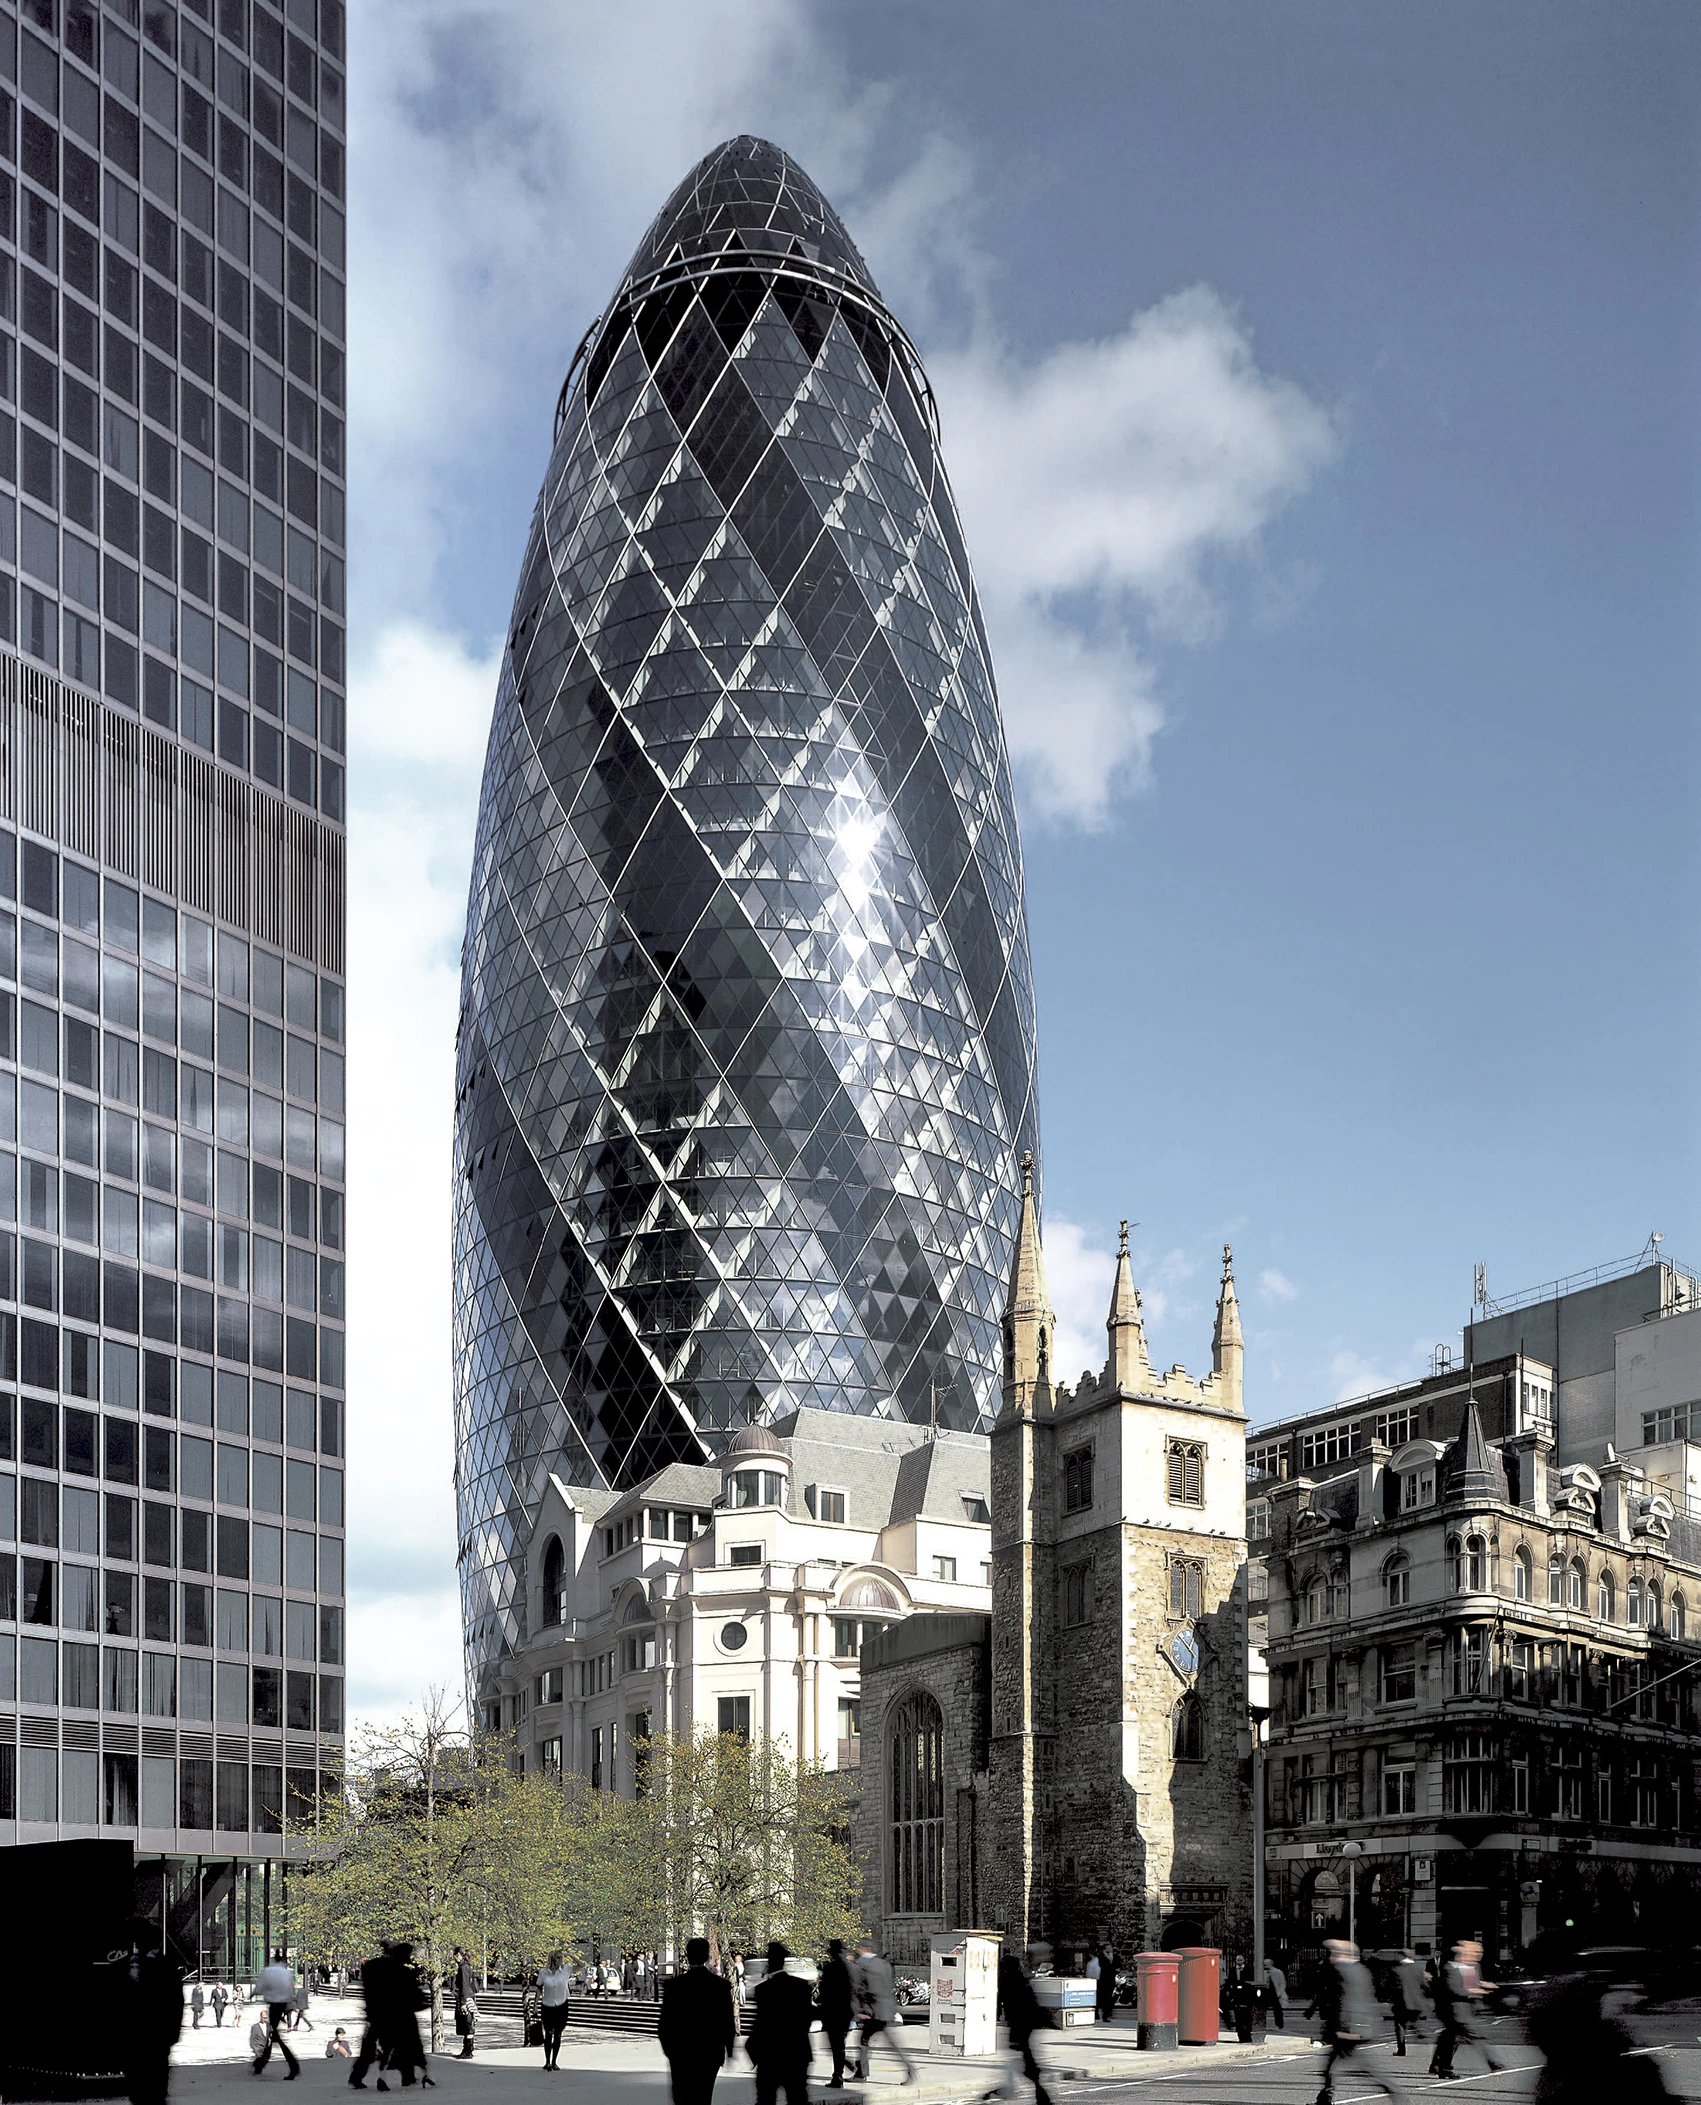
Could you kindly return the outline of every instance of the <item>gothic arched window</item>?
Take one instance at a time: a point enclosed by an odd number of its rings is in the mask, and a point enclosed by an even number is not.
[[[1486,1542],[1479,1536],[1470,1536],[1466,1543],[1466,1581],[1468,1590],[1473,1593],[1481,1593],[1488,1588],[1488,1551]]]
[[[1550,1605],[1563,1606],[1565,1601],[1565,1567],[1563,1559],[1557,1555],[1549,1559],[1549,1573],[1548,1599]]]
[[[1172,1712],[1173,1726],[1172,1750],[1175,1761],[1201,1762],[1206,1758],[1204,1708],[1197,1694],[1190,1691],[1179,1699]]]
[[[552,1535],[545,1546],[542,1574],[542,1620],[545,1627],[559,1625],[564,1620],[564,1552],[559,1538]]]
[[[888,1730],[891,1842],[890,1908],[895,1915],[936,1914],[942,1910],[944,1831],[943,1722],[937,1701],[918,1691],[899,1704]]]
[[[1387,1559],[1383,1567],[1386,1603],[1390,1607],[1399,1607],[1409,1604],[1411,1574],[1409,1562],[1403,1554],[1397,1554]]]
[[[1580,1560],[1573,1560],[1569,1568],[1568,1581],[1568,1605],[1573,1609],[1582,1610],[1585,1604],[1585,1594],[1586,1580],[1584,1566]]]
[[[1673,1595],[1670,1605],[1669,1616],[1669,1634],[1672,1639],[1682,1641],[1686,1635],[1686,1610],[1684,1596],[1679,1592]]]
[[[1515,1555],[1514,1568],[1514,1593],[1516,1600],[1527,1601],[1532,1598],[1533,1586],[1533,1568],[1531,1556],[1527,1548],[1520,1546]]]
[[[1611,1622],[1615,1619],[1616,1599],[1614,1582],[1610,1571],[1603,1570],[1599,1577],[1597,1589],[1597,1615],[1604,1622]]]

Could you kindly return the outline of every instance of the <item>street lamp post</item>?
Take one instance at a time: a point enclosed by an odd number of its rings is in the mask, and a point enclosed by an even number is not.
[[[1252,1936],[1252,1979],[1261,1993],[1264,1987],[1266,1946],[1265,1837],[1265,1759],[1264,1727],[1268,1712],[1254,1705],[1249,1711],[1249,1722],[1239,1735],[1239,1751],[1250,1758],[1252,1809]]]
[[[1362,1845],[1354,1839],[1343,1843],[1340,1854],[1347,1861],[1349,1869],[1349,1913],[1348,1940],[1356,1947],[1356,1862],[1363,1854]]]

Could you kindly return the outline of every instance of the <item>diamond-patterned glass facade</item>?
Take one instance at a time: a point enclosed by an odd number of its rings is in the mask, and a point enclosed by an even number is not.
[[[734,1428],[801,1406],[982,1428],[995,1407],[1001,1306],[1016,1225],[1019,1156],[1037,1145],[1034,1011],[1016,813],[986,642],[924,375],[838,218],[804,173],[775,147],[745,137],[707,156],[664,207],[569,375],[517,594],[487,756],[469,907],[457,1071],[455,1254],[458,1490],[465,1627],[473,1670],[521,1634],[520,1546],[544,1476],[614,1486],[716,1450]]]

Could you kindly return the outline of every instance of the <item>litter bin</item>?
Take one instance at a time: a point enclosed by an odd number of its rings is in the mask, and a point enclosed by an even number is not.
[[[1137,1982],[1137,2048],[1142,2049],[1172,2049],[1177,2045],[1179,1960],[1174,1953],[1148,1952],[1135,1954]]]
[[[1180,2044],[1215,2044],[1220,2036],[1220,1950],[1190,1946],[1179,1951],[1178,2039]]]

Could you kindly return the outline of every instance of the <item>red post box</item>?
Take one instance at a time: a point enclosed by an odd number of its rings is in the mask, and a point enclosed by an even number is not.
[[[1135,1955],[1138,1994],[1137,2011],[1137,2046],[1141,2049],[1173,2049],[1177,2044],[1179,1960],[1172,1953],[1148,1952]]]
[[[1220,2036],[1220,1951],[1210,1948],[1190,1947],[1179,1951],[1178,2039],[1180,2044],[1215,2044]]]

